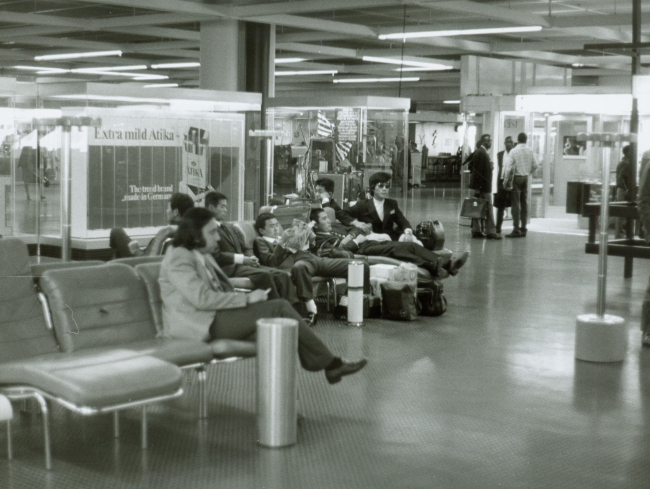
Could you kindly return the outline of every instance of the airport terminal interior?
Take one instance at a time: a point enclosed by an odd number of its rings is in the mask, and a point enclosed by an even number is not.
[[[644,329],[642,310],[650,273],[650,248],[643,223],[644,197],[650,195],[650,6],[642,0],[324,0],[164,0],[41,0],[0,2],[0,488],[58,488],[519,488],[615,489],[650,487],[650,324]],[[344,212],[326,214],[340,220],[366,203],[379,219],[379,228],[364,231],[368,240],[415,239],[441,257],[439,268],[357,253],[344,274],[312,277],[317,314],[305,298],[295,309],[336,356],[348,361],[367,359],[367,365],[330,386],[332,363],[319,373],[302,369],[294,343],[297,320],[261,322],[254,338],[171,337],[165,277],[179,243],[172,240],[190,220],[173,220],[172,196],[189,197],[196,207],[208,207],[211,191],[226,197],[228,209],[207,214],[235,224],[241,243],[265,242],[252,222],[267,211],[298,235],[316,210],[338,203]],[[211,294],[232,290],[236,301],[255,294],[253,281],[203,256],[201,278]],[[401,288],[402,319],[389,319],[389,286]],[[408,306],[431,297],[438,310],[406,319]],[[506,151],[509,138],[536,164],[527,169]],[[497,205],[505,207],[503,225],[494,233],[485,217]],[[528,216],[517,225],[514,198],[528,201]],[[125,251],[114,243],[116,228],[132,239]],[[386,205],[397,205],[413,230],[404,227]],[[501,185],[512,176],[522,190],[514,193]],[[289,268],[293,280],[287,298],[302,286]],[[394,200],[372,201],[381,188]],[[366,262],[371,266],[365,279],[355,272]],[[313,251],[330,261],[330,251],[318,246]],[[221,239],[230,239],[227,227],[218,227]],[[490,187],[479,194],[478,176]]]

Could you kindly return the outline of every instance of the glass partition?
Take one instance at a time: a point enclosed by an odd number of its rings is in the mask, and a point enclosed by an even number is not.
[[[247,130],[259,127],[261,95],[179,89],[146,89],[140,86],[75,83],[70,84],[22,87],[13,114],[13,133],[11,146],[13,193],[11,199],[13,225],[11,234],[18,236],[33,236],[40,247],[61,247],[62,181],[62,118],[72,118],[70,162],[71,180],[71,235],[77,258],[93,256],[92,250],[106,250],[111,229],[123,227],[130,236],[146,240],[168,223],[167,212],[169,199],[174,192],[187,193],[199,204],[207,191],[216,190],[226,195],[229,203],[229,220],[251,218],[259,193],[259,151],[247,143]]]
[[[276,99],[271,101],[272,108],[268,109],[269,126],[282,135],[275,138],[271,164],[272,180],[268,197],[270,203],[283,203],[291,199],[311,196],[313,182],[319,175],[326,174],[334,179],[337,185],[335,198],[343,207],[366,193],[369,179],[374,173],[382,171],[392,174],[391,196],[405,198],[408,181],[408,153],[404,151],[408,128],[408,107],[411,103],[406,99],[378,99],[379,103],[371,97],[343,97],[332,100],[310,100],[308,105],[301,105],[304,100],[286,99]]]

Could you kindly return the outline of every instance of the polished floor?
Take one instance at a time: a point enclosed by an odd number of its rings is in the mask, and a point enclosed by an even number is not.
[[[526,239],[494,241],[471,240],[469,228],[458,223],[458,189],[414,189],[406,211],[413,223],[429,217],[444,221],[448,248],[470,250],[471,258],[458,276],[444,281],[449,311],[439,318],[421,318],[411,323],[370,320],[360,330],[330,319],[321,320],[315,328],[335,351],[349,358],[368,357],[369,363],[365,370],[331,387],[322,374],[300,372],[299,383],[301,420],[297,445],[283,449],[264,449],[256,444],[254,359],[215,366],[209,371],[210,418],[197,421],[196,377],[188,373],[183,398],[154,407],[149,417],[150,448],[139,450],[138,412],[124,413],[121,439],[113,440],[110,416],[82,418],[55,407],[53,411],[53,471],[43,469],[40,415],[21,413],[14,424],[14,461],[5,461],[4,428],[0,426],[0,487],[7,488],[334,488],[563,488],[650,488],[650,349],[640,347],[639,317],[640,305],[650,270],[648,261],[636,260],[633,280],[622,279],[622,258],[609,259],[608,312],[627,318],[630,343],[623,363],[599,364],[576,361],[573,354],[575,316],[595,310],[597,257],[584,254],[585,235],[555,232],[536,219]]]

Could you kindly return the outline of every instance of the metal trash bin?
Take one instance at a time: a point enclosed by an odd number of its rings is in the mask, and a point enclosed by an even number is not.
[[[297,437],[297,412],[296,405],[297,389],[296,370],[298,339],[298,320],[286,318],[262,318],[257,321],[257,415],[258,444],[268,447],[282,447],[295,444]]]

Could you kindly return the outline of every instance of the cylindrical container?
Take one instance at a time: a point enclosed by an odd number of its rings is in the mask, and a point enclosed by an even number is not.
[[[350,261],[348,267],[348,324],[359,327],[363,325],[363,307],[364,267],[364,263],[360,261]]]
[[[257,413],[258,444],[268,447],[282,447],[295,444],[297,435],[297,422],[296,399],[297,393],[296,368],[298,341],[298,321],[287,318],[262,318],[257,321]]]
[[[628,332],[624,318],[606,314],[602,316],[595,314],[585,314],[577,317],[576,323],[575,346],[575,358],[586,361],[597,362],[616,362],[624,360],[627,351],[628,337]]]

